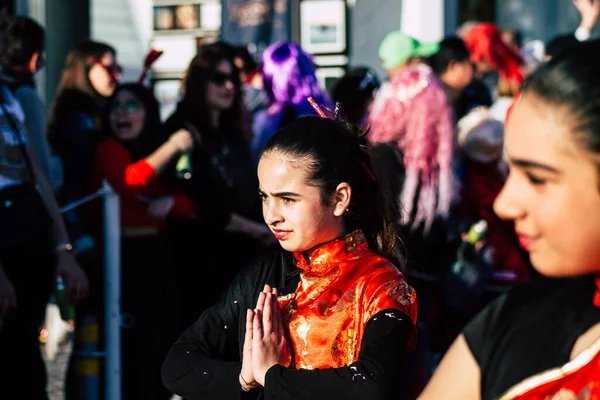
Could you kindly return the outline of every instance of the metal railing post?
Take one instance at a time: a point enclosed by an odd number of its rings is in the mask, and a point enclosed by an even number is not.
[[[119,197],[105,180],[103,184],[104,197],[103,201],[104,211],[104,227],[105,243],[104,247],[105,263],[104,281],[105,285],[105,371],[105,399],[110,400],[121,400],[121,359],[120,355],[121,345],[121,336],[120,279],[121,266],[120,205]]]

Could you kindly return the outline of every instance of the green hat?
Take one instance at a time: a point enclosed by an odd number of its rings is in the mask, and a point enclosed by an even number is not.
[[[381,60],[383,68],[387,70],[391,69],[400,65],[412,58],[419,57],[429,57],[439,51],[439,43],[422,43],[410,36],[405,34],[400,31],[393,31],[385,36],[379,47],[379,57]]]

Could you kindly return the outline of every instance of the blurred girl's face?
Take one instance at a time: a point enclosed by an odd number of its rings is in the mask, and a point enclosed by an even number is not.
[[[343,215],[345,208],[335,204],[332,198],[332,204],[324,204],[321,198],[320,189],[307,183],[307,160],[294,159],[287,155],[275,150],[263,154],[258,165],[259,191],[262,200],[263,218],[283,248],[291,252],[302,252],[309,256],[315,248],[322,244],[338,238],[343,232]]]
[[[540,273],[550,276],[566,276],[600,272],[600,199],[598,169],[590,154],[579,146],[574,139],[570,121],[563,109],[548,105],[531,94],[525,94],[516,105],[507,124],[505,140],[505,151],[510,163],[510,174],[503,189],[495,201],[494,209],[501,218],[514,221],[521,246],[528,251],[533,265]]]
[[[131,92],[127,90],[120,90],[113,99],[110,105],[109,118],[112,130],[117,138],[127,141],[136,139],[140,134],[144,128],[144,123],[146,115],[146,111],[143,105],[137,97]]]
[[[233,104],[235,93],[235,89],[233,77],[233,67],[228,61],[222,60],[216,67],[214,72],[209,78],[207,87],[206,100],[209,107],[216,110],[224,111],[230,109]]]
[[[104,97],[109,97],[113,94],[117,84],[117,70],[118,68],[115,62],[113,54],[107,51],[100,59],[95,60],[89,72],[88,76],[91,84],[97,93]]]

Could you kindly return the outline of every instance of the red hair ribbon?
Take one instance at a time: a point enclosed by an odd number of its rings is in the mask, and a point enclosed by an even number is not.
[[[312,97],[308,97],[308,101],[315,110],[320,117],[325,118],[326,118],[326,115],[316,102],[314,100]]]
[[[163,50],[151,49],[145,58],[142,72],[138,80],[138,84],[143,84],[144,80],[145,80],[148,73],[148,72],[155,61],[163,54]]]

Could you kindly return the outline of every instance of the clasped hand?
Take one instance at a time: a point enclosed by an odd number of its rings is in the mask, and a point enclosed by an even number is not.
[[[241,377],[241,382],[253,387],[260,385],[264,386],[266,373],[270,367],[278,364],[288,367],[291,362],[291,353],[288,341],[286,337],[277,299],[278,295],[277,290],[266,284],[264,290],[260,293],[255,310],[247,310],[245,339],[243,349]]]

